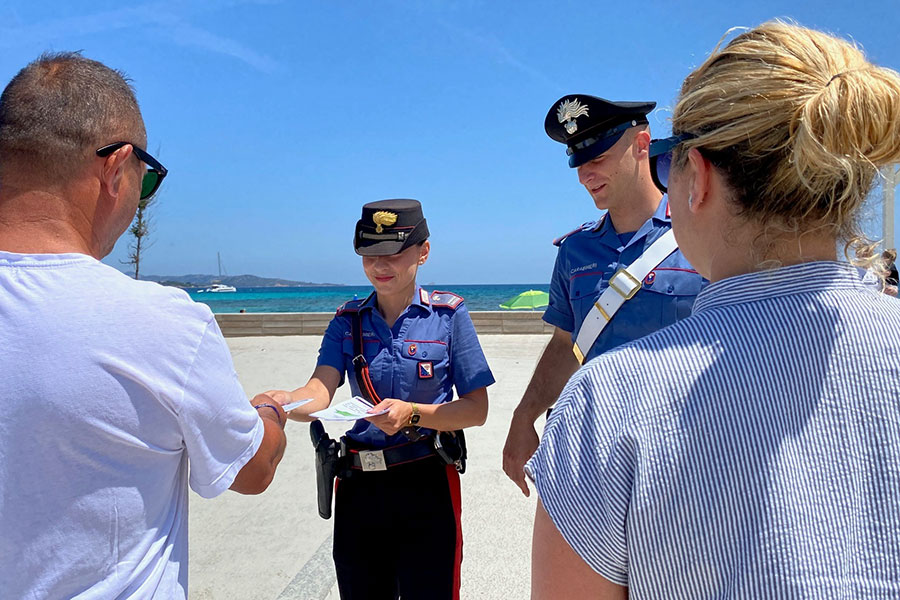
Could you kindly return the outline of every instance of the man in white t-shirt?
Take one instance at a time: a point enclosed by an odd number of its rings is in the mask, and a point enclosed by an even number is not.
[[[100,262],[131,222],[140,198],[152,196],[165,174],[165,168],[147,153],[144,124],[132,89],[120,73],[77,54],[44,55],[18,73],[0,96],[0,598],[187,598],[187,487],[210,499],[229,488],[242,493],[261,493],[269,484],[285,448],[283,409],[265,394],[248,401],[239,383],[227,347],[208,307],[193,303],[183,291],[133,280]]]

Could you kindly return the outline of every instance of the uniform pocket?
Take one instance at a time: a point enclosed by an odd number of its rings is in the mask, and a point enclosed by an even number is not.
[[[445,382],[449,374],[449,356],[447,343],[436,340],[408,340],[403,343],[401,351],[403,375],[404,382],[408,382],[410,396],[413,401],[432,403],[436,400],[436,395],[444,389]]]
[[[380,343],[376,339],[364,338],[363,345],[363,355],[369,361],[377,355],[380,348]],[[353,340],[349,337],[345,337],[342,344],[342,351],[347,360],[351,360],[355,356]]]
[[[598,272],[587,275],[583,275],[573,278],[570,282],[570,297],[572,304],[575,329],[579,328],[607,284],[601,282],[602,274]]]
[[[437,363],[446,361],[448,354],[447,344],[441,341],[429,340],[408,340],[403,343],[402,352],[402,356],[408,359],[420,361],[429,361]]]
[[[704,285],[704,280],[698,273],[685,269],[660,267],[651,272],[644,281],[643,289],[663,296],[663,326],[667,325],[690,315],[694,301]]]

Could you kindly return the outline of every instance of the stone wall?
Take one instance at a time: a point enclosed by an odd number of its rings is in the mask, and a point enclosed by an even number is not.
[[[217,321],[225,337],[312,335],[322,335],[334,313],[229,313],[216,315]],[[478,311],[470,313],[478,334],[551,334],[554,328],[541,320],[542,311]]]

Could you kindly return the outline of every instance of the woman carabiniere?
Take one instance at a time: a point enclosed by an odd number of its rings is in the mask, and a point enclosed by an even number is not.
[[[333,553],[341,599],[458,599],[462,550],[459,472],[434,453],[435,432],[451,432],[484,423],[488,410],[487,386],[495,383],[462,298],[449,292],[429,292],[416,285],[416,273],[429,257],[428,229],[419,201],[399,198],[365,204],[355,230],[354,247],[375,290],[367,299],[348,302],[340,308],[325,332],[315,370],[306,385],[291,392],[273,393],[280,402],[311,398],[315,400],[289,413],[291,419],[310,422],[309,414],[328,406],[347,373],[353,395],[368,397],[358,380],[353,361],[360,345],[375,394],[384,400],[376,407],[388,413],[357,421],[343,439],[351,469],[340,475],[336,491]],[[369,450],[381,450],[374,462],[367,462]],[[354,333],[355,318],[360,331]],[[453,400],[453,386],[459,397]]]

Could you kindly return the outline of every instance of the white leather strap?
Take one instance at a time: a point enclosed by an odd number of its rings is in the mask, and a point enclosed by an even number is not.
[[[670,229],[661,236],[637,259],[627,267],[619,269],[611,278],[607,287],[584,319],[573,347],[573,351],[580,364],[584,364],[584,359],[603,330],[621,306],[641,289],[643,279],[677,248],[673,231]]]

